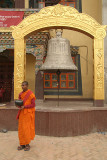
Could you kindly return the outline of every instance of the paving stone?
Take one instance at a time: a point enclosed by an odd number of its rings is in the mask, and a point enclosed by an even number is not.
[[[19,144],[18,139],[18,135],[17,131],[10,131],[6,133],[0,133],[0,160],[17,160],[21,159],[26,160],[107,160],[107,133],[104,134],[94,133],[88,135],[73,137],[55,137],[37,136],[36,134],[35,140],[31,142],[31,147],[30,151],[26,152],[23,150],[19,151],[18,152],[17,147]]]

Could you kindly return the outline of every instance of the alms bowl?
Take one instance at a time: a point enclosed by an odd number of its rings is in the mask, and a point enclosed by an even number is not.
[[[21,107],[19,106],[23,106],[23,100],[15,100],[15,105]]]

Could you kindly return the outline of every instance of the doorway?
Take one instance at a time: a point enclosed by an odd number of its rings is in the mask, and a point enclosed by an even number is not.
[[[0,88],[3,88],[4,91],[2,97],[0,98],[0,102],[9,102],[11,101],[12,87],[13,73],[14,66],[14,62],[9,59],[9,57],[7,57],[2,54],[1,56],[0,54]]]

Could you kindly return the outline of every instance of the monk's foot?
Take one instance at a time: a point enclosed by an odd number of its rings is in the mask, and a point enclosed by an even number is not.
[[[24,151],[29,151],[30,150],[30,146],[31,145],[27,144],[24,149]]]
[[[25,145],[20,145],[20,147],[19,145],[17,149],[20,150],[24,149],[25,147]]]

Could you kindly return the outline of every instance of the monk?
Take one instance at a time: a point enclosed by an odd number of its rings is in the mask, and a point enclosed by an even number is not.
[[[29,89],[28,88],[28,83],[29,82],[25,81],[23,82],[22,83],[22,90],[23,90],[19,95],[19,99],[23,100],[23,106],[19,107],[20,106],[16,106],[19,108],[18,116],[17,114],[18,124],[18,134],[20,145],[17,149],[20,150],[24,149],[24,151],[29,151],[30,149],[30,145],[29,145],[32,139],[33,140],[35,136],[35,102],[36,98],[32,91]]]

